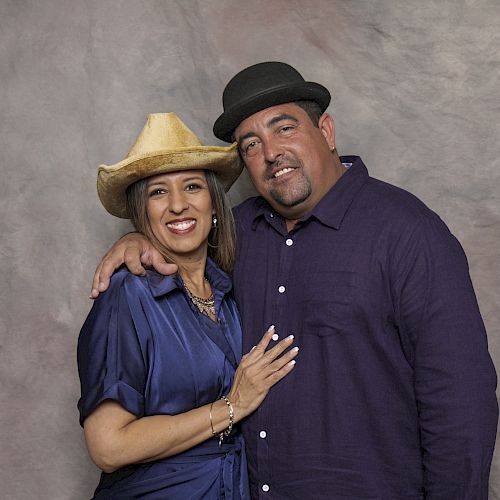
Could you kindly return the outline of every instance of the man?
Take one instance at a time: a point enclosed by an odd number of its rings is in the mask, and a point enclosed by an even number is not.
[[[487,498],[489,472],[497,426],[496,376],[487,348],[486,336],[462,249],[440,218],[411,194],[370,177],[360,157],[338,157],[332,118],[324,112],[331,98],[327,88],[305,80],[295,69],[283,63],[269,62],[247,67],[227,84],[223,97],[224,111],[213,126],[215,135],[226,142],[237,141],[242,159],[260,196],[246,201],[235,209],[238,232],[238,256],[233,278],[235,294],[242,317],[245,353],[254,345],[267,324],[274,324],[281,335],[294,334],[301,351],[294,373],[274,387],[268,398],[244,425],[253,498],[292,499],[405,499],[478,500]],[[158,256],[136,235],[120,241],[97,268],[92,296],[106,288],[112,270],[125,261],[133,271],[142,272],[141,260],[162,270]]]

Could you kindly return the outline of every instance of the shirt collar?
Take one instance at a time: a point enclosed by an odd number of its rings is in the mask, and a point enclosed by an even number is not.
[[[153,270],[147,270],[147,279],[152,295],[156,298],[168,294],[174,290],[183,288],[183,283],[181,278],[177,273],[169,276],[164,276]],[[224,294],[228,293],[232,288],[232,282],[230,277],[223,270],[219,268],[211,258],[207,258],[205,273],[206,277],[214,289],[218,290]]]
[[[345,156],[341,157],[342,163],[348,168],[342,176],[330,190],[319,202],[314,208],[307,218],[314,217],[325,225],[336,229],[340,229],[342,221],[357,193],[365,183],[368,178],[368,172],[360,157],[354,156]]]
[[[368,172],[360,157],[356,156],[342,156],[341,160],[347,170],[331,189],[320,201],[306,218],[314,217],[327,226],[338,229],[356,194],[366,181],[368,177]],[[270,206],[263,198],[259,197],[256,201],[256,210],[251,229],[255,230],[258,222],[264,218],[273,218],[276,216],[274,211]]]

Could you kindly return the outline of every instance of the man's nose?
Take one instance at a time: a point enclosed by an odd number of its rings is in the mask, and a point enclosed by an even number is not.
[[[262,145],[264,156],[266,160],[271,163],[275,162],[283,153],[283,150],[281,146],[277,141],[272,140],[263,141]]]

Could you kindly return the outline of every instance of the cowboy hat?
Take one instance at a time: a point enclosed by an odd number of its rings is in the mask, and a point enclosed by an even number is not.
[[[223,92],[223,107],[224,111],[216,120],[213,129],[214,135],[225,142],[232,142],[232,134],[241,122],[253,114],[266,108],[280,104],[301,100],[308,100],[315,101],[324,112],[328,106],[331,98],[330,93],[326,88],[317,83],[305,81],[298,71],[290,65],[280,62],[263,62],[246,68],[234,76],[228,83]]]
[[[193,132],[179,119],[175,113],[158,113],[149,115],[145,126],[125,159],[113,165],[99,165],[97,181],[97,189],[100,200],[108,212],[118,217],[125,218],[131,218],[127,211],[126,192],[128,187],[134,183],[144,178],[159,174],[183,170],[204,169],[213,171],[223,186],[226,192],[241,173],[242,165],[239,159],[236,144],[229,146],[204,146]]]

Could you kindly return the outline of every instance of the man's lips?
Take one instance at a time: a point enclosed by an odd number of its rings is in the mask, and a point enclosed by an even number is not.
[[[289,174],[303,165],[299,161],[294,158],[281,158],[276,161],[270,165],[269,174],[268,172],[269,179],[279,179],[284,176]]]
[[[296,168],[288,167],[283,167],[278,170],[273,174],[273,178],[278,178],[285,174],[294,170]]]
[[[193,230],[196,224],[196,220],[191,218],[186,219],[181,219],[172,221],[166,224],[167,228],[172,232],[178,234],[184,234]]]

